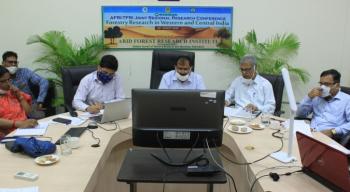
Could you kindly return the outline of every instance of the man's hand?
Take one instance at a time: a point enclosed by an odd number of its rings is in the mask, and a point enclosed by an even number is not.
[[[226,100],[225,101],[225,105],[227,108],[230,104],[230,102]]]
[[[329,130],[324,130],[320,132],[324,134],[327,136],[330,137],[334,136],[333,135],[331,129],[327,129]]]
[[[37,111],[44,111],[47,109],[45,108],[44,108],[42,103],[38,103],[37,106]]]
[[[313,88],[308,94],[308,96],[312,99],[315,97],[321,96],[322,92],[321,88],[319,87],[315,87],[317,88]]]
[[[33,119],[26,119],[28,120],[20,121],[16,121],[16,127],[19,128],[32,128],[38,125],[38,124],[37,120]]]
[[[248,111],[253,112],[258,110],[258,109],[255,105],[251,104],[249,104],[244,108]]]
[[[90,113],[94,114],[99,113],[102,108],[103,110],[103,105],[100,103],[96,103],[94,104],[89,106],[86,110],[87,111]]]

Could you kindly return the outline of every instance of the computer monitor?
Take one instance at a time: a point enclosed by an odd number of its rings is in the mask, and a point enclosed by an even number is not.
[[[133,127],[132,132],[134,145],[143,147],[178,148],[206,147],[206,139],[210,147],[214,147],[221,146],[223,133],[224,91],[212,90],[173,90],[137,89],[132,89],[132,119]]]

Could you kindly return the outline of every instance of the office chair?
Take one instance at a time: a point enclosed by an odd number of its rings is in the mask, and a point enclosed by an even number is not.
[[[97,70],[97,66],[90,66],[84,65],[82,66],[78,66],[62,67],[61,70],[63,86],[64,102],[64,103],[67,109],[67,105],[68,107],[72,108],[72,101],[73,99],[80,82],[83,77],[92,72],[96,70]]]
[[[283,79],[281,75],[259,74],[266,79],[272,84],[275,100],[276,103],[274,115],[276,116],[280,116],[283,112],[281,110],[282,99],[284,87],[284,83]]]
[[[56,114],[56,109],[57,108],[53,107],[53,102],[56,97],[56,89],[54,81],[50,80],[48,80],[49,84],[48,91],[43,103],[44,108],[46,108],[45,112],[44,110],[45,116],[46,117],[51,116]],[[39,96],[40,86],[32,83],[30,80],[28,85],[30,89],[33,94],[34,98],[36,98]]]
[[[151,73],[150,88],[153,89],[158,89],[160,82],[162,78],[163,74],[174,69],[174,64],[175,66],[178,57],[181,56],[186,56],[190,58],[190,62],[193,64],[192,69],[194,72],[195,54],[192,52],[181,51],[165,50],[155,50],[153,51],[152,62],[152,68]]]

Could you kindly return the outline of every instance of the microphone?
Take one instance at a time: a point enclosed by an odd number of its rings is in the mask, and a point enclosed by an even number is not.
[[[78,115],[76,111],[74,111],[72,107],[66,104],[65,105],[65,106],[68,111],[70,115],[70,116],[75,117],[79,116]]]

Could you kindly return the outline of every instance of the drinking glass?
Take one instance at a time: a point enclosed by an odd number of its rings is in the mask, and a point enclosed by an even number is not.
[[[270,115],[266,113],[262,113],[261,116],[261,124],[262,124],[266,127],[268,127],[270,124]]]
[[[71,141],[70,137],[71,139],[70,135],[65,135],[61,137],[60,142],[60,147],[61,155],[68,155],[72,154],[72,149],[70,145],[70,139]]]

